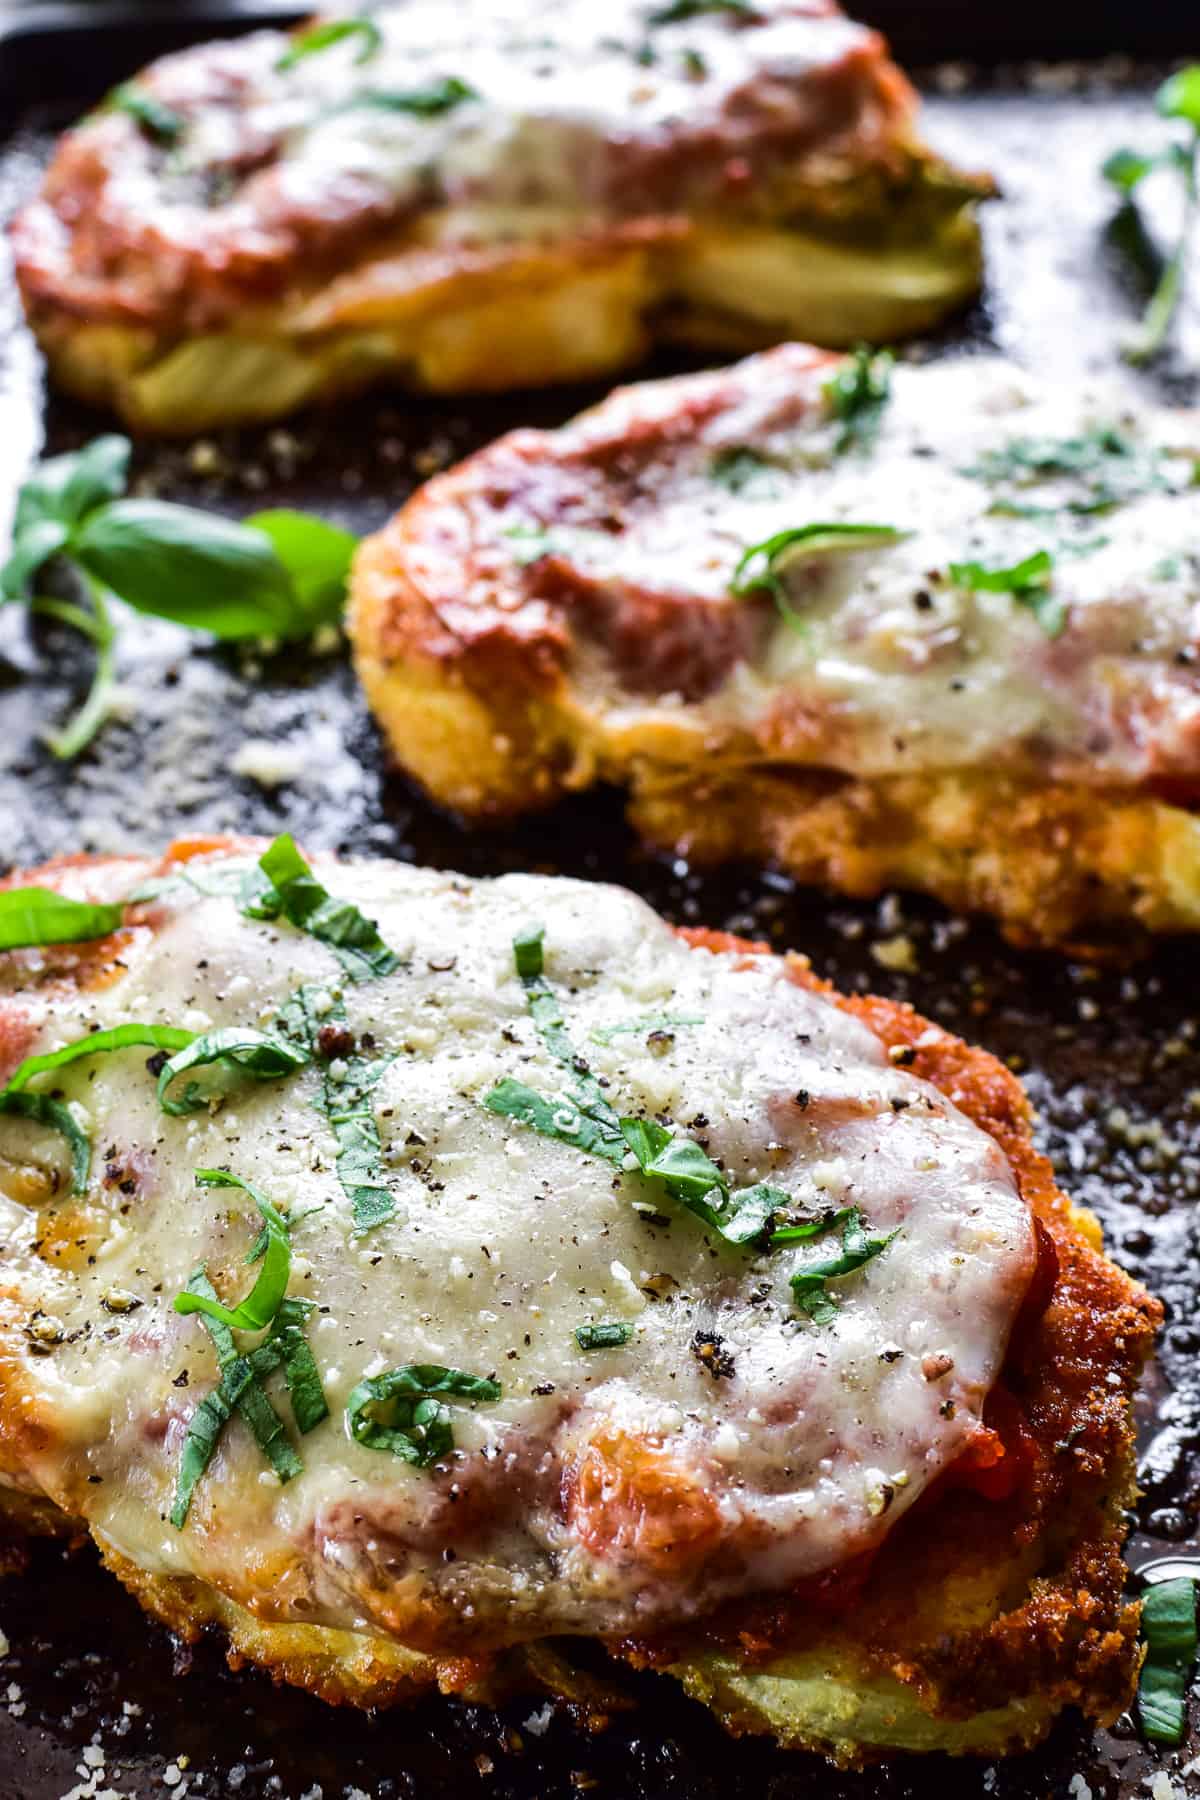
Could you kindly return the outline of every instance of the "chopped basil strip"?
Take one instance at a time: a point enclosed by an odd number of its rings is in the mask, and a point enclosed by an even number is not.
[[[617,1036],[646,1033],[670,1032],[678,1028],[703,1025],[705,1019],[699,1015],[684,1015],[658,1014],[621,1022],[605,1027],[600,1027],[589,1033],[592,1041],[606,1046]]]
[[[1164,349],[1181,297],[1200,196],[1200,63],[1178,70],[1158,90],[1154,101],[1160,115],[1188,126],[1188,136],[1170,144],[1165,151],[1145,154],[1124,147],[1108,157],[1101,171],[1121,196],[1122,206],[1118,221],[1126,213],[1138,224],[1135,191],[1154,170],[1167,170],[1177,176],[1182,189],[1182,220],[1173,249],[1164,260],[1155,286],[1138,326],[1121,347],[1128,362],[1145,365]]]
[[[177,1078],[189,1069],[216,1063],[226,1064],[258,1080],[278,1079],[305,1067],[311,1058],[289,1042],[251,1027],[224,1027],[195,1036],[185,1033],[186,1045],[163,1065],[158,1077],[157,1096],[163,1112],[180,1117],[207,1105],[207,1097],[200,1084],[189,1080],[180,1098],[172,1099],[167,1092]]]
[[[1026,505],[1009,495],[994,502],[990,511],[1019,517],[1054,518],[1059,511],[1080,517],[1101,513],[1148,494],[1172,491],[1178,484],[1170,478],[1172,461],[1177,462],[1187,480],[1191,480],[1185,461],[1158,447],[1144,448],[1115,426],[1101,426],[1072,438],[1018,437],[995,449],[986,451],[961,473],[992,486],[1005,486],[1020,493],[1052,480],[1068,482],[1068,496],[1056,507]]]
[[[368,16],[361,16],[327,21],[312,27],[294,38],[288,50],[275,64],[277,72],[287,72],[309,57],[337,44],[353,38],[360,39],[353,62],[361,65],[377,54],[385,40],[379,25]]]
[[[279,1355],[296,1425],[302,1435],[308,1434],[330,1414],[315,1358],[304,1334],[307,1318],[314,1309],[314,1303],[297,1298],[287,1298],[282,1301],[273,1321],[268,1340],[250,1355],[251,1366],[257,1371],[264,1369],[267,1356]]]
[[[288,1221],[265,1195],[239,1176],[219,1170],[196,1170],[195,1179],[200,1186],[241,1189],[252,1198],[263,1220],[266,1239],[262,1267],[251,1291],[236,1308],[230,1309],[192,1289],[186,1289],[174,1298],[174,1310],[182,1314],[200,1312],[233,1329],[257,1331],[266,1327],[274,1318],[286,1293],[291,1267],[290,1231]],[[246,1261],[256,1260],[257,1244]]]
[[[950,563],[949,576],[956,585],[972,591],[1010,593],[1018,604],[1031,611],[1042,630],[1049,638],[1060,635],[1067,621],[1067,606],[1062,599],[1051,592],[1053,560],[1049,552],[1041,549],[1013,566],[989,568],[978,562]]]
[[[769,592],[785,622],[804,630],[804,621],[790,605],[781,574],[781,565],[791,554],[820,556],[831,553],[851,553],[895,544],[907,534],[891,526],[870,524],[816,523],[781,531],[746,549],[735,566],[729,585],[732,595],[742,598],[761,590]]]
[[[850,1207],[831,1209],[810,1219],[784,1224],[773,1230],[769,1242],[771,1248],[781,1247],[789,1243],[810,1241],[846,1221],[854,1209]]]
[[[585,1352],[624,1346],[633,1337],[633,1326],[623,1322],[605,1322],[596,1324],[586,1324],[575,1329],[574,1336],[580,1350]]]
[[[52,944],[88,941],[103,938],[120,928],[124,914],[124,904],[98,905],[74,900],[50,890],[35,886],[0,891],[0,951]]]
[[[756,17],[755,9],[750,0],[667,0],[667,2],[648,13],[646,22],[651,26],[660,26],[689,21],[705,15],[726,12],[745,18]]]
[[[24,1091],[12,1092],[0,1091],[0,1114],[22,1117],[59,1131],[66,1139],[71,1153],[72,1169],[72,1193],[79,1194],[85,1192],[90,1171],[91,1149],[90,1141],[66,1105],[45,1095]]]
[[[242,901],[242,912],[253,919],[275,919],[282,914],[291,924],[330,946],[350,979],[360,981],[388,975],[399,966],[399,959],[384,943],[374,922],[367,919],[352,903],[334,899],[317,879],[289,833],[276,838],[259,860],[258,872],[247,879]]]
[[[622,1132],[643,1173],[662,1181],[665,1190],[730,1244],[747,1245],[762,1239],[779,1210],[790,1204],[788,1194],[763,1182],[731,1194],[723,1174],[694,1140],[675,1137],[654,1120],[622,1119]]]
[[[417,1467],[427,1467],[449,1453],[454,1444],[450,1410],[439,1395],[474,1402],[499,1400],[502,1391],[498,1382],[439,1365],[404,1365],[359,1382],[347,1401],[346,1416],[353,1439],[367,1448],[392,1454]]]
[[[336,1169],[340,1185],[351,1204],[354,1229],[360,1235],[385,1222],[395,1214],[395,1200],[384,1181],[381,1140],[370,1097],[393,1059],[389,1057],[372,1060],[355,1053],[327,1058],[320,1050],[320,1033],[323,1026],[345,1026],[347,1015],[343,1001],[318,986],[301,987],[278,1017],[279,1028],[322,1066],[322,1093],[312,1104],[330,1122],[337,1145]]]
[[[464,102],[481,98],[476,90],[458,77],[446,76],[423,87],[403,90],[365,89],[347,100],[339,110],[367,108],[408,113],[420,117],[436,117],[448,112]]]
[[[281,1354],[255,1363],[270,1342],[248,1357],[237,1354],[231,1329],[221,1321],[201,1316],[216,1350],[221,1377],[218,1387],[202,1402],[193,1415],[185,1441],[170,1519],[175,1529],[183,1529],[196,1484],[207,1467],[223,1429],[234,1409],[240,1413],[280,1481],[285,1483],[301,1472],[304,1465],[290,1442],[283,1423],[262,1386],[260,1378],[278,1364]],[[186,1292],[216,1302],[216,1294],[202,1269],[191,1277]]]
[[[858,347],[823,386],[822,391],[831,415],[843,424],[834,444],[835,454],[841,455],[855,448],[868,448],[877,435],[883,412],[891,396],[891,373],[895,359],[887,350],[876,352],[864,345]]]
[[[484,1099],[487,1110],[528,1126],[542,1135],[608,1161],[620,1168],[625,1159],[627,1148],[615,1113],[611,1122],[591,1116],[576,1101],[565,1096],[549,1100],[516,1079],[505,1078]]]
[[[135,83],[127,82],[114,89],[105,102],[105,110],[122,112],[133,118],[145,134],[159,145],[170,146],[176,144],[186,129],[186,121],[181,114]]]
[[[1138,1689],[1138,1710],[1144,1734],[1150,1741],[1175,1747],[1183,1742],[1187,1721],[1186,1698],[1197,1656],[1196,1581],[1192,1576],[1152,1583],[1142,1597],[1142,1633],[1147,1649]]]
[[[816,1324],[828,1324],[836,1315],[839,1303],[828,1291],[828,1283],[854,1273],[886,1250],[898,1234],[898,1229],[887,1235],[867,1234],[859,1209],[851,1207],[846,1214],[841,1254],[795,1271],[789,1280],[797,1304]]]
[[[39,1074],[58,1069],[95,1054],[111,1052],[132,1047],[146,1047],[157,1050],[178,1051],[193,1043],[194,1034],[183,1029],[130,1022],[120,1026],[91,1033],[54,1051],[28,1057],[16,1069],[3,1090],[6,1095],[22,1090]]]

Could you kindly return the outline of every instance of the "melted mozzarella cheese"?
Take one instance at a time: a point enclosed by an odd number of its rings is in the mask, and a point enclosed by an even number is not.
[[[395,1218],[355,1237],[312,1067],[284,1081],[230,1083],[207,1110],[176,1119],[159,1111],[144,1049],[93,1057],[54,1077],[96,1147],[94,1179],[77,1227],[0,1191],[5,1287],[54,1323],[59,1342],[22,1358],[23,1414],[49,1427],[26,1437],[22,1473],[143,1569],[201,1577],[268,1616],[379,1630],[416,1643],[511,1641],[559,1631],[619,1632],[668,1624],[736,1595],[825,1572],[872,1545],[973,1438],[1033,1264],[1032,1224],[1000,1149],[934,1088],[891,1065],[878,1038],[823,997],[796,985],[780,958],[694,950],[633,895],[614,888],[516,875],[485,883],[388,864],[325,865],[322,879],[376,920],[402,966],[386,979],[345,984],[328,948],[287,926],[249,922],[228,897],[168,898],[110,986],[80,995],[33,989],[19,997],[39,1052],[119,1022],[266,1026],[301,983],[340,993],[358,1040],[392,1061],[373,1098]],[[768,1178],[804,1210],[857,1205],[872,1231],[900,1233],[887,1251],[839,1285],[837,1318],[817,1327],[793,1306],[789,1272],[837,1249],[837,1237],[773,1254],[728,1246],[646,1179],[492,1114],[481,1103],[504,1076],[560,1096],[566,1076],[532,1025],[510,945],[529,923],[545,927],[546,965],[573,1039],[619,1112],[657,1116],[700,1139],[737,1187]],[[170,1301],[201,1263],[225,1295],[245,1294],[257,1217],[241,1195],[197,1188],[195,1169],[230,1168],[297,1215],[290,1291],[317,1305],[308,1329],[332,1415],[300,1443],[305,1471],[281,1488],[239,1420],[227,1427],[181,1532],[166,1520],[187,1423],[217,1374],[201,1321],[176,1315]],[[407,1362],[445,1364],[499,1381],[499,1401],[453,1408],[454,1451],[426,1471],[351,1441],[344,1407],[361,1378]],[[0,1118],[0,1150],[16,1161],[49,1152],[29,1122]],[[633,1328],[626,1346],[583,1353],[575,1328],[614,1320]],[[715,1376],[697,1351],[696,1333],[717,1334],[732,1371]],[[699,1020],[651,1031],[661,1015]]]
[[[743,550],[780,532],[816,523],[887,525],[904,536],[863,550],[806,555],[800,546],[778,564],[790,622],[763,598],[746,601],[763,614],[756,647],[697,705],[655,697],[717,744],[732,733],[749,732],[767,758],[828,765],[864,777],[965,768],[1006,768],[1050,779],[1127,785],[1157,774],[1194,775],[1200,738],[1200,574],[1194,552],[1200,497],[1194,478],[1199,437],[1191,416],[1137,405],[1114,384],[1044,390],[1007,364],[962,361],[896,369],[877,435],[860,449],[834,453],[841,426],[820,406],[779,425],[787,387],[750,376],[741,406],[732,402],[663,462],[649,499],[619,536],[565,535],[569,558],[591,579],[647,595],[680,593],[722,601]],[[985,480],[989,459],[1020,440],[1070,448],[1111,428],[1128,451],[1084,474]],[[1043,550],[1053,558],[1049,592],[1065,611],[1064,629],[1053,636],[1012,592],[973,591],[949,573],[954,563],[1008,570]],[[614,730],[636,729],[646,705],[626,689],[599,646],[584,648],[589,702]],[[713,477],[713,456],[746,444],[768,460],[736,493]],[[1110,507],[1096,503],[1102,484],[1125,481],[1129,495]]]
[[[234,57],[241,75],[225,104],[197,108],[185,154],[163,173],[167,192],[190,193],[197,171],[235,166],[249,143],[273,142],[279,155],[270,178],[280,195],[308,211],[325,195],[336,205],[360,185],[398,208],[435,206],[566,207],[577,216],[596,206],[619,212],[670,210],[706,190],[725,193],[724,166],[711,167],[711,142],[728,138],[730,156],[755,146],[757,134],[798,128],[811,114],[851,126],[810,83],[876,50],[872,33],[838,15],[804,11],[787,0],[769,0],[747,21],[717,9],[677,22],[656,23],[644,0],[618,0],[599,15],[590,4],[560,5],[551,16],[528,0],[475,0],[467,7],[422,0],[374,14],[381,40],[368,53],[357,36],[279,68],[290,40],[267,33]],[[635,190],[639,154],[656,159],[672,140],[682,149],[667,201]],[[158,66],[163,93],[186,106],[195,77],[185,56]],[[406,106],[404,97],[436,93],[447,80],[470,90],[454,104]],[[872,120],[862,122],[864,156],[869,160]],[[462,235],[470,236],[470,214],[464,212]]]

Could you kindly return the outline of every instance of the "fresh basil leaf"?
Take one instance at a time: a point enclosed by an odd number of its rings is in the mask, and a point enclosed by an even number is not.
[[[790,1195],[766,1182],[758,1184],[730,1193],[718,1220],[718,1228],[725,1241],[735,1244],[761,1244],[765,1239],[770,1247],[775,1243],[775,1236],[766,1237],[779,1213],[791,1204]]]
[[[584,1111],[575,1099],[564,1096],[549,1100],[516,1079],[505,1078],[490,1091],[482,1103],[488,1110],[527,1126],[544,1136],[608,1161],[619,1167],[624,1161],[627,1147],[619,1129],[605,1120],[598,1120]]]
[[[809,1241],[844,1223],[854,1209],[849,1206],[839,1209],[830,1209],[807,1220],[788,1223],[773,1230],[769,1242],[771,1248],[781,1247],[791,1243]]]
[[[1147,1648],[1139,1684],[1138,1708],[1144,1734],[1150,1741],[1175,1746],[1183,1741],[1187,1719],[1186,1697],[1197,1655],[1196,1582],[1191,1576],[1154,1583],[1147,1588],[1142,1598],[1142,1632]]]
[[[105,102],[105,109],[122,112],[132,117],[149,138],[159,145],[171,146],[177,143],[186,129],[186,121],[181,114],[158,99],[142,87],[130,82],[121,85],[112,91]]]
[[[290,635],[309,635],[324,625],[339,622],[343,613],[351,564],[358,542],[354,535],[315,516],[290,509],[272,509],[251,515],[242,522],[247,528],[262,532],[269,540],[291,583],[295,621]]]
[[[162,1111],[173,1116],[183,1116],[207,1105],[207,1099],[198,1083],[189,1082],[180,1098],[170,1099],[168,1091],[177,1078],[189,1069],[223,1063],[258,1080],[278,1079],[304,1068],[310,1059],[287,1041],[251,1027],[223,1027],[197,1035],[185,1034],[189,1041],[163,1065],[158,1077],[157,1095]]]
[[[343,109],[369,108],[408,113],[420,117],[434,117],[445,113],[468,101],[481,98],[476,90],[456,76],[446,76],[423,87],[404,90],[365,89],[350,98]]]
[[[124,916],[124,904],[100,905],[77,901],[48,889],[35,886],[0,891],[0,951],[52,944],[92,941],[109,935],[121,927]]]
[[[573,1334],[580,1350],[585,1352],[620,1347],[628,1343],[633,1335],[633,1326],[624,1322],[603,1322],[594,1324],[586,1324],[576,1328]]]
[[[840,1255],[800,1268],[793,1273],[790,1282],[797,1305],[817,1324],[829,1324],[837,1312],[838,1302],[828,1291],[828,1283],[854,1273],[885,1251],[898,1235],[898,1229],[887,1235],[867,1234],[859,1209],[851,1207],[847,1212]]]
[[[744,598],[759,590],[770,592],[782,617],[791,625],[803,629],[804,621],[791,606],[781,576],[780,564],[792,553],[817,556],[835,553],[844,554],[885,547],[900,541],[908,534],[890,526],[870,524],[814,523],[802,527],[783,530],[746,549],[735,566],[728,589],[735,597]]]
[[[5,1091],[0,1092],[0,1114],[22,1117],[56,1130],[66,1139],[71,1154],[72,1168],[72,1193],[77,1195],[86,1192],[90,1169],[91,1149],[90,1140],[75,1119],[68,1106],[43,1094],[24,1091]]]
[[[289,49],[276,61],[276,72],[288,72],[309,57],[337,44],[356,37],[360,40],[354,59],[355,64],[361,65],[377,54],[384,42],[384,35],[376,21],[365,14],[353,17],[326,21],[310,28],[294,38]]]
[[[282,834],[263,854],[257,866],[265,879],[246,885],[242,909],[248,918],[273,919],[281,915],[298,928],[330,946],[351,980],[359,981],[386,976],[399,967],[399,959],[383,941],[374,922],[366,918],[353,903],[335,900],[317,879],[289,834]]]
[[[358,1382],[347,1402],[346,1417],[353,1439],[369,1449],[390,1453],[417,1467],[427,1467],[449,1453],[454,1443],[450,1411],[439,1396],[474,1402],[499,1400],[502,1390],[497,1382],[438,1365],[404,1365]]]
[[[693,1139],[676,1137],[652,1120],[630,1118],[621,1121],[622,1134],[645,1174],[662,1179],[673,1195],[688,1204],[702,1199],[715,1189],[723,1193],[726,1185],[720,1170]]]
[[[278,1017],[279,1028],[322,1066],[322,1094],[311,1104],[329,1120],[337,1144],[336,1170],[341,1188],[350,1202],[355,1233],[361,1236],[391,1218],[396,1210],[394,1197],[385,1184],[381,1140],[370,1096],[393,1059],[368,1060],[357,1054],[328,1058],[320,1052],[320,1032],[323,1025],[345,1026],[347,1017],[343,1001],[312,985],[299,989]]]
[[[668,1033],[680,1028],[702,1025],[705,1021],[702,1015],[658,1014],[620,1022],[593,1030],[589,1035],[592,1041],[606,1046],[615,1038],[622,1035],[652,1034],[661,1032]]]
[[[91,514],[76,531],[71,547],[74,559],[122,600],[136,610],[227,639],[299,636],[304,630],[288,576],[266,534],[215,514],[150,498],[117,500]]]
[[[1200,64],[1194,64],[1178,71],[1167,79],[1158,90],[1155,99],[1156,109],[1162,117],[1185,121],[1200,133]]]
[[[291,1267],[290,1229],[287,1220],[262,1192],[235,1174],[219,1170],[202,1169],[195,1172],[197,1184],[207,1187],[238,1188],[252,1198],[263,1220],[266,1240],[262,1266],[250,1293],[233,1310],[188,1288],[175,1297],[174,1310],[182,1314],[201,1312],[233,1329],[257,1331],[265,1328],[273,1320],[286,1293]]]
[[[19,537],[33,524],[50,519],[74,529],[91,511],[120,497],[125,491],[132,446],[129,439],[112,433],[97,438],[79,450],[42,461],[26,479],[19,490],[14,526],[15,535]]]
[[[3,1090],[4,1095],[25,1089],[37,1075],[62,1068],[89,1056],[134,1047],[145,1047],[158,1050],[178,1051],[192,1043],[194,1033],[182,1029],[131,1022],[120,1026],[95,1032],[73,1041],[55,1051],[27,1057],[12,1074]]]
[[[14,540],[12,551],[0,571],[0,600],[13,601],[26,597],[28,586],[32,578],[49,559],[63,550],[70,537],[69,527],[61,521],[49,518],[32,521]]]
[[[873,351],[870,346],[860,345],[841,363],[833,376],[823,384],[822,392],[831,416],[842,422],[842,429],[834,443],[835,454],[842,455],[854,448],[867,449],[878,432],[884,410],[891,398],[891,374],[895,357],[888,351]]]

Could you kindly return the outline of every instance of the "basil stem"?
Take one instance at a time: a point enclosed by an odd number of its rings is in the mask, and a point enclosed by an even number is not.
[[[1192,65],[1176,72],[1156,91],[1155,104],[1160,116],[1186,124],[1191,130],[1186,141],[1172,143],[1165,152],[1148,155],[1123,148],[1111,154],[1103,166],[1103,174],[1122,196],[1123,208],[1136,206],[1132,196],[1143,180],[1156,169],[1172,169],[1182,182],[1182,219],[1175,245],[1163,264],[1159,278],[1141,319],[1122,347],[1125,359],[1140,366],[1154,360],[1163,350],[1180,301],[1200,199],[1200,65]]]
[[[450,1452],[455,1445],[449,1408],[439,1397],[443,1395],[474,1402],[499,1400],[502,1390],[498,1382],[439,1365],[404,1365],[358,1382],[347,1402],[346,1417],[352,1437],[365,1447],[394,1455],[417,1467],[425,1468]]]
[[[841,363],[832,377],[823,385],[822,392],[832,418],[842,421],[842,429],[834,444],[835,455],[841,455],[855,448],[868,449],[878,432],[884,410],[891,396],[891,372],[894,365],[894,356],[886,350],[876,352],[866,345],[860,345]]]
[[[0,951],[53,944],[91,941],[106,937],[121,927],[124,916],[124,903],[104,905],[80,902],[49,889],[33,886],[0,891]]]

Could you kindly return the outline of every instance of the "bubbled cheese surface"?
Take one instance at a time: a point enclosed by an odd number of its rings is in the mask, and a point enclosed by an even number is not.
[[[313,1066],[283,1081],[228,1082],[209,1109],[178,1119],[161,1113],[143,1049],[90,1058],[55,1078],[94,1142],[86,1253],[51,1260],[47,1211],[21,1198],[12,1167],[57,1151],[29,1122],[0,1118],[0,1276],[26,1316],[39,1309],[61,1324],[61,1342],[21,1358],[22,1409],[49,1427],[24,1443],[21,1473],[147,1570],[201,1576],[267,1615],[384,1631],[420,1646],[512,1641],[555,1632],[622,1632],[677,1622],[731,1597],[823,1573],[872,1545],[972,1439],[1033,1265],[1032,1225],[999,1148],[929,1085],[894,1067],[870,1030],[793,981],[781,959],[691,948],[635,896],[610,887],[520,875],[483,883],[394,864],[317,864],[330,891],[361,906],[402,961],[388,978],[350,984],[327,947],[287,925],[247,921],[232,898],[176,891],[156,903],[112,984],[90,994],[20,987],[0,1008],[22,1012],[38,1052],[128,1019],[186,1026],[267,1025],[302,983],[340,995],[361,1048],[394,1058],[373,1096],[395,1218],[356,1238]],[[566,1078],[532,1024],[511,949],[515,932],[543,925],[546,969],[574,1041],[620,1114],[652,1115],[702,1142],[736,1187],[767,1178],[805,1211],[856,1204],[872,1232],[899,1232],[887,1251],[837,1286],[837,1318],[819,1327],[797,1310],[787,1280],[793,1268],[836,1251],[838,1236],[772,1253],[728,1246],[653,1183],[485,1110],[483,1098],[505,1076],[556,1097]],[[305,1471],[280,1487],[239,1419],[227,1427],[181,1531],[167,1519],[187,1421],[217,1375],[202,1322],[175,1314],[170,1301],[202,1262],[223,1296],[244,1295],[257,1217],[243,1195],[194,1185],[199,1167],[228,1167],[298,1216],[290,1291],[316,1303],[308,1328],[331,1416],[299,1443]],[[501,1383],[499,1401],[453,1407],[454,1450],[421,1470],[350,1439],[344,1407],[358,1380],[403,1363],[447,1364]],[[619,1320],[633,1329],[623,1347],[581,1352],[576,1327]],[[697,1332],[720,1339],[723,1373],[695,1349]],[[599,1042],[592,1033],[643,1018],[651,1023]],[[661,1014],[698,1020],[652,1031]]]

